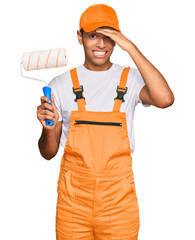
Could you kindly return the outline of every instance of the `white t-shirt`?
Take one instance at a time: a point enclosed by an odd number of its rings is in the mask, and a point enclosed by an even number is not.
[[[124,67],[117,64],[113,63],[109,69],[105,71],[93,71],[89,70],[82,64],[76,68],[80,85],[83,85],[84,92],[83,93],[85,100],[87,104],[85,105],[86,111],[112,111],[114,104],[114,100],[117,96],[116,88],[119,84],[122,71]],[[59,115],[59,121],[63,121],[62,126],[62,131],[60,143],[64,149],[66,142],[68,136],[70,121],[71,110],[78,110],[78,106],[76,101],[73,100],[77,97],[73,92],[73,86],[70,71],[67,71],[62,74],[52,79],[48,85],[52,90],[53,95],[54,93],[54,99]],[[140,100],[139,95],[140,92],[145,83],[140,73],[137,68],[130,68],[126,85],[128,88],[127,92],[124,96],[125,101],[121,105],[120,112],[126,112],[127,120],[128,136],[129,136],[131,151],[131,155],[133,155],[135,144],[133,121],[135,106],[140,102],[144,106],[150,106],[147,104],[145,104]]]

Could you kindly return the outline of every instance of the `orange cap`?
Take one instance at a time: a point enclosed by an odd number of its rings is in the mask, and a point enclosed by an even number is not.
[[[89,7],[82,13],[80,20],[80,25],[79,23],[80,30],[83,28],[85,32],[89,32],[94,30],[97,28],[105,26],[114,28],[115,29],[121,32],[121,31],[119,28],[119,23],[116,12],[115,11],[113,8],[107,5],[103,4],[97,4]]]

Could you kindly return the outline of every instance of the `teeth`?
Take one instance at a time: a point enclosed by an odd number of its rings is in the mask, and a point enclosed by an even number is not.
[[[94,54],[97,55],[105,55],[107,53],[105,52],[100,52],[94,51]]]

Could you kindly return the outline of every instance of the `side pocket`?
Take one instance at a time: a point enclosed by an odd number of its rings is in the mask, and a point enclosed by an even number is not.
[[[128,176],[124,176],[123,178],[124,182],[128,189],[128,194],[132,195],[131,196],[131,200],[133,208],[136,209],[136,218],[138,222],[137,221],[138,226],[137,226],[139,230],[139,223],[140,225],[139,218],[139,206],[137,196],[135,184],[134,179],[135,178],[131,175]]]
[[[62,171],[62,172],[58,179],[58,183],[57,190],[58,190],[61,184],[65,179],[66,175],[70,174],[71,170],[71,169],[67,170]]]
[[[134,188],[135,190],[135,186],[134,177],[131,175],[127,176],[123,176],[123,179],[126,184],[129,188]]]

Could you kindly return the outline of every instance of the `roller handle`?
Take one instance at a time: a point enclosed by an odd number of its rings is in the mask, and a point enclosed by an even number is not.
[[[43,91],[45,97],[46,95],[47,99],[48,97],[51,102],[51,88],[46,86],[44,88],[43,86]],[[46,119],[46,125],[48,126],[52,126],[54,123],[52,120]],[[48,103],[51,105],[52,105],[52,102]]]

